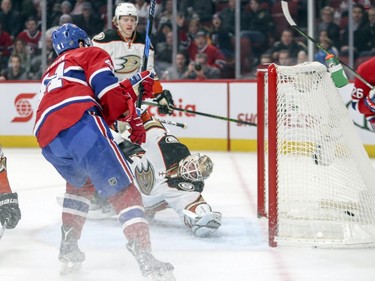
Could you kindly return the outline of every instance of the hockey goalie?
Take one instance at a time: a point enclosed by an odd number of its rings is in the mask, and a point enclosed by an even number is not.
[[[146,212],[149,219],[153,219],[157,212],[171,208],[180,216],[183,222],[196,236],[205,237],[212,235],[221,225],[222,216],[220,212],[213,211],[202,195],[205,180],[210,176],[213,170],[213,162],[208,156],[200,153],[191,154],[187,146],[183,144],[173,135],[169,135],[167,130],[160,122],[149,115],[148,111],[144,111],[141,116],[147,133],[146,143],[141,146],[134,144],[127,140],[127,130],[126,123],[118,122],[117,129],[122,135],[117,137],[119,145],[132,166],[137,185],[141,193]],[[88,216],[89,219],[104,219],[113,216],[111,205],[104,201],[97,195],[92,202]]]

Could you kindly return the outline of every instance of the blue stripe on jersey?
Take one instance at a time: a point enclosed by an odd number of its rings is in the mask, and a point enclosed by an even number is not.
[[[83,96],[81,97],[75,97],[64,100],[59,103],[52,106],[46,109],[38,121],[35,125],[34,131],[34,135],[37,136],[40,129],[41,128],[48,117],[50,115],[62,108],[63,108],[68,105],[75,103],[79,103],[94,102],[101,108],[101,107],[92,97],[88,96]]]
[[[64,198],[63,205],[64,208],[75,210],[86,213],[89,211],[89,204],[85,203],[81,201],[68,198]]]
[[[145,214],[143,210],[140,208],[132,208],[120,214],[119,218],[118,219],[122,226],[125,222],[126,222],[135,218],[145,218]]]
[[[87,82],[86,79],[84,71],[82,69],[80,70],[71,70],[64,72],[64,77],[69,77],[81,80],[85,82]]]
[[[103,71],[99,71],[95,73],[94,74],[90,79],[90,84],[94,91],[96,97],[99,99],[107,92],[112,89],[118,86],[119,86],[118,80],[108,68],[107,68]]]

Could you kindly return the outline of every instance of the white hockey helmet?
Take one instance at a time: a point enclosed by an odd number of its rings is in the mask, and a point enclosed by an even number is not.
[[[179,163],[178,172],[178,176],[184,178],[185,180],[196,181],[202,181],[208,178],[211,174],[213,170],[213,163],[211,159],[207,155],[196,153],[189,156],[183,159]]]
[[[117,22],[121,16],[134,16],[136,20],[136,25],[138,22],[138,11],[134,4],[130,3],[119,3],[116,8],[115,11],[115,17]]]

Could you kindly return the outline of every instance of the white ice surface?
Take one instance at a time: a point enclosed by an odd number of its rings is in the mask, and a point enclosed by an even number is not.
[[[340,250],[286,247],[269,248],[267,241],[266,221],[258,219],[256,215],[256,155],[251,153],[206,152],[215,162],[213,175],[207,180],[204,195],[213,208],[223,213],[223,225],[213,237],[204,239],[195,237],[182,225],[175,213],[169,210],[159,213],[156,218],[158,222],[151,224],[151,234],[154,254],[159,259],[172,262],[175,267],[175,274],[178,281],[277,281],[336,281],[375,281],[375,249],[358,249]],[[15,149],[5,148],[4,152],[8,158],[8,173],[14,191],[18,192],[22,215],[22,219],[16,229],[6,231],[0,242],[0,281],[53,281],[58,280],[91,281],[134,281],[143,280],[134,259],[125,248],[126,242],[116,220],[87,222],[80,241],[80,247],[87,255],[81,272],[63,277],[59,275],[60,265],[57,259],[60,236],[60,225],[61,209],[55,198],[64,192],[64,181],[41,155],[39,149]]]

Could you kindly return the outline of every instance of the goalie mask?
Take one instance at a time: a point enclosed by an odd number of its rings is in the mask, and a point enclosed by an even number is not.
[[[197,154],[190,155],[179,162],[178,169],[178,176],[186,180],[193,181],[202,181],[208,178],[212,172],[213,168],[213,163],[211,159],[206,155],[201,154],[197,153]]]

